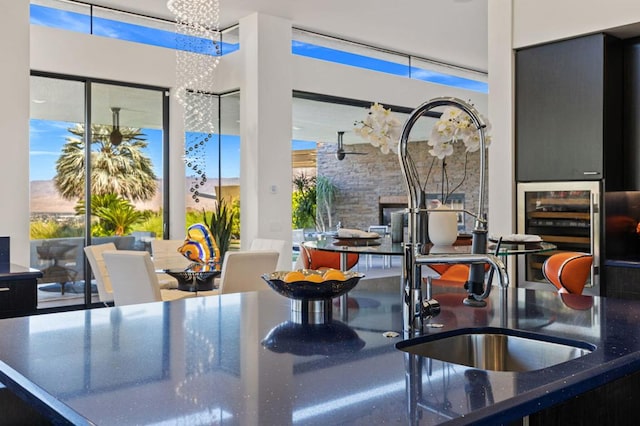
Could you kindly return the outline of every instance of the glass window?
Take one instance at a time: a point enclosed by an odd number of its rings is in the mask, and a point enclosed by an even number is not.
[[[62,29],[89,34],[91,33],[91,11],[89,5],[75,2],[59,0],[32,0],[30,6],[30,24],[44,26]]]
[[[349,65],[406,77],[410,77],[409,57],[408,56],[342,40],[300,30],[293,29],[292,53],[317,59]]]
[[[127,12],[66,0],[32,0],[30,7],[30,20],[31,24],[68,30],[173,49],[185,50],[198,53],[213,55],[231,53],[239,48],[238,25],[221,32],[225,38],[219,53],[208,39],[176,34],[173,21],[149,17]],[[220,41],[221,36],[217,33],[214,39]]]
[[[38,284],[38,308],[44,308],[84,303],[84,260],[82,251],[85,225],[84,216],[75,214],[76,201],[84,195],[83,187],[77,188],[80,192],[69,196],[63,195],[58,186],[74,180],[76,175],[84,175],[84,164],[82,160],[63,172],[59,163],[76,132],[84,128],[85,93],[85,82],[33,76],[31,80],[30,161],[30,210],[31,266],[42,271],[43,275]]]
[[[106,37],[114,38],[146,44],[174,49],[176,48],[176,35],[174,31],[174,24],[171,22],[113,10],[95,7],[93,9],[93,34]]]
[[[238,244],[240,236],[239,211],[240,205],[240,161],[239,108],[240,96],[239,91],[221,95],[197,93],[188,93],[187,100],[191,114],[186,115],[185,153],[186,177],[189,193],[186,205],[186,226],[203,221],[203,211],[209,216],[217,207],[219,201],[223,199],[225,203],[234,213],[234,224],[232,228],[232,244]],[[204,123],[201,117],[209,117]]]
[[[486,75],[478,73],[478,79],[468,78],[469,71],[449,65],[436,62],[353,42],[294,28],[292,36],[292,53],[298,55],[376,71],[448,86],[488,93],[488,85],[486,81]]]

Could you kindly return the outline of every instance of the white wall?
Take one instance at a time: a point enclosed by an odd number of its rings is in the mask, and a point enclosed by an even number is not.
[[[513,3],[513,47],[517,48],[610,29],[640,22],[640,2],[635,0],[528,0],[506,1],[502,0],[497,3]],[[497,30],[489,25],[489,33]]]
[[[29,0],[14,0],[3,3],[0,30],[0,48],[3,58],[0,68],[0,132],[2,136],[0,143],[0,220],[0,235],[11,237],[11,261],[16,264],[29,265],[29,175],[28,171],[29,159],[28,145],[29,133]]]

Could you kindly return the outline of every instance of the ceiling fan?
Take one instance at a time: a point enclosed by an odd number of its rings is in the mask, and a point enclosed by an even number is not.
[[[111,107],[112,115],[112,130],[109,136],[110,143],[115,146],[117,146],[121,143],[123,139],[123,135],[120,131],[119,117],[120,107]]]
[[[362,152],[348,151],[348,152],[344,150],[343,137],[345,132],[343,131],[339,131],[337,132],[338,136],[338,148],[335,154],[337,159],[341,162],[345,157],[348,154],[362,155],[366,155],[368,153]]]

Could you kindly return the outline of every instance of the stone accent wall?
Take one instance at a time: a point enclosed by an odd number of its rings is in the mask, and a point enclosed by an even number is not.
[[[371,225],[379,225],[379,198],[399,196],[406,200],[407,192],[398,157],[396,153],[383,154],[376,148],[368,144],[347,145],[344,150],[366,153],[366,155],[347,155],[344,160],[338,161],[335,156],[336,145],[324,143],[318,144],[317,167],[317,174],[328,177],[337,188],[337,198],[335,204],[334,223],[341,221],[343,227],[362,229],[366,229]],[[479,153],[468,154],[466,177],[463,184],[455,193],[465,193],[465,209],[475,213],[477,208],[479,185]],[[447,158],[447,172],[453,187],[459,183],[464,173],[464,145],[457,142],[455,154]],[[421,179],[425,177],[432,158],[428,153],[429,147],[426,142],[416,142],[411,145],[410,152]],[[426,193],[440,193],[441,171],[441,161],[436,160],[426,187]],[[474,225],[474,217],[465,214],[466,231],[472,230]],[[486,197],[485,206],[489,203]]]

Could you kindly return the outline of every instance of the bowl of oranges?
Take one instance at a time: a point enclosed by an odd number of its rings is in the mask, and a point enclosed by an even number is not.
[[[262,277],[273,290],[288,298],[298,300],[325,300],[334,298],[342,295],[355,287],[364,274],[356,272],[344,272],[336,269],[316,270],[301,269],[293,271],[280,271],[262,275]]]

